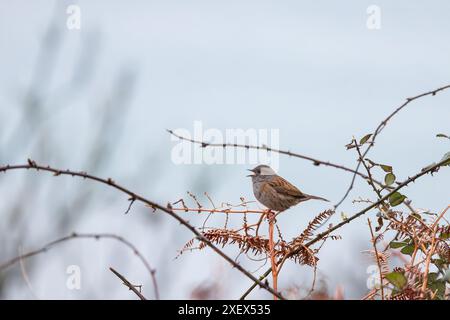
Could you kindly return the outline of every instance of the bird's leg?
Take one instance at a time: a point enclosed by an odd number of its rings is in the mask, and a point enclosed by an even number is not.
[[[280,211],[276,212],[271,210],[268,210],[266,214],[267,216],[268,221],[271,222],[276,223],[276,218],[279,214],[283,212],[284,211]]]
[[[276,217],[281,213],[285,211],[282,211],[284,210],[280,211],[275,214],[274,213],[273,219],[276,224]]]

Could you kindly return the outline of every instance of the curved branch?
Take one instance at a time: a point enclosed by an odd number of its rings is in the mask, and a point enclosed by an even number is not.
[[[8,165],[0,167],[0,173],[13,170],[17,170],[30,169],[38,171],[43,171],[52,172],[55,176],[64,175],[75,177],[79,177],[91,180],[108,185],[128,195],[136,201],[139,201],[155,209],[158,209],[166,213],[176,220],[185,227],[195,234],[198,239],[203,242],[224,259],[259,286],[265,289],[279,298],[284,299],[280,293],[276,292],[267,284],[260,281],[254,276],[222,251],[215,245],[201,234],[197,229],[173,211],[170,204],[166,207],[149,200],[116,183],[110,178],[105,179],[83,172],[79,172],[68,170],[62,170],[50,167],[51,166],[44,166],[38,165],[35,161],[28,159],[28,164],[16,165]]]
[[[177,138],[181,140],[188,141],[192,143],[201,145],[202,148],[211,147],[224,147],[222,148],[231,147],[243,148],[247,149],[264,150],[270,152],[274,152],[292,157],[300,158],[305,160],[310,161],[316,166],[322,165],[331,167],[352,173],[359,176],[364,179],[369,179],[368,176],[356,170],[346,167],[342,165],[333,163],[328,161],[324,161],[300,154],[289,151],[272,148],[264,145],[262,146],[250,145],[234,143],[210,143],[181,136],[169,129],[166,129],[170,134]],[[390,188],[379,181],[374,180],[374,182],[380,186],[386,188]]]
[[[0,265],[0,272],[7,268],[24,259],[30,258],[36,255],[46,252],[54,246],[70,240],[77,239],[84,239],[88,238],[97,240],[104,238],[112,239],[118,241],[126,246],[132,250],[135,255],[139,258],[149,273],[151,277],[153,284],[155,299],[159,300],[160,297],[156,278],[155,276],[156,270],[150,267],[150,265],[146,259],[134,245],[123,237],[113,234],[105,234],[107,233],[97,234],[87,233],[85,234],[73,233],[69,235],[50,242],[45,245],[39,249],[28,252],[15,257],[1,264]]]

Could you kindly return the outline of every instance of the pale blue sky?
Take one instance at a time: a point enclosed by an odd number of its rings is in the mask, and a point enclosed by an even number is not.
[[[449,1],[439,1],[287,1],[70,1],[81,7],[81,29],[70,31],[65,26],[65,5],[55,6],[56,1],[0,1],[0,90],[1,160],[9,163],[20,162],[33,155],[33,149],[13,156],[6,149],[23,108],[20,101],[30,83],[42,38],[55,12],[63,41],[61,51],[53,57],[56,68],[53,74],[40,73],[42,91],[53,98],[47,101],[52,112],[31,136],[34,140],[44,132],[52,134],[53,143],[67,146],[46,160],[56,166],[80,169],[100,114],[99,101],[110,95],[113,81],[120,69],[136,74],[135,86],[128,104],[128,114],[121,121],[124,127],[111,166],[95,173],[111,176],[162,204],[185,197],[186,191],[209,192],[217,202],[237,202],[240,196],[253,199],[250,182],[245,176],[246,165],[174,165],[169,155],[173,144],[165,129],[184,128],[192,130],[194,121],[202,121],[204,127],[225,130],[229,128],[280,129],[280,148],[351,166],[356,164],[354,151],[345,151],[345,144],[374,130],[378,123],[406,98],[450,83]],[[444,92],[434,97],[427,97],[410,105],[392,121],[379,138],[370,156],[374,161],[392,164],[398,179],[405,179],[450,150],[450,144],[435,137],[438,132],[449,133],[450,92]],[[331,290],[342,284],[346,298],[358,298],[364,294],[367,267],[372,262],[360,252],[369,248],[369,236],[365,218],[339,231],[344,240],[330,243],[321,250],[319,268]],[[164,253],[165,243],[174,242],[180,248],[191,235],[170,221],[156,235],[146,233],[149,221],[121,214],[126,203],[119,194],[108,192],[107,203],[99,201],[90,209],[100,213],[86,217],[73,228],[94,231],[117,231],[139,244],[150,258]],[[234,282],[226,287],[225,298],[236,298],[249,282],[210,252],[193,252],[173,261],[176,252],[170,252],[155,262],[156,269],[165,269],[174,279],[170,287],[161,290],[164,298],[184,298],[192,286],[222,268]],[[86,261],[109,248],[107,243],[94,251],[87,242],[85,253],[61,248],[48,257],[59,260],[35,271],[32,279],[39,297],[108,297],[128,298],[129,294],[107,275],[108,296],[101,290],[69,294],[60,282],[65,280],[64,267],[76,259],[93,279],[105,273],[104,265],[90,266]],[[308,193],[321,195],[335,202],[342,196],[351,179],[350,174],[323,167],[316,168],[303,160],[281,157],[279,173]],[[438,211],[448,205],[450,171],[443,170],[434,177],[426,177],[405,191],[417,207]],[[308,203],[291,210],[279,219],[287,238],[299,233],[313,215],[326,207],[323,203]],[[362,206],[350,203],[353,198],[373,196],[366,183],[358,181],[355,189],[333,220],[339,222],[341,210],[349,215]],[[289,265],[279,285],[303,284],[312,271],[304,266]],[[381,30],[368,30],[366,8],[373,3],[381,8]],[[74,68],[89,48],[96,53],[92,63],[79,75]],[[23,283],[12,283],[9,298],[30,298]],[[42,240],[56,238],[46,224],[33,229]],[[36,215],[51,223],[49,209],[44,202]],[[145,278],[145,271],[138,269],[133,280]],[[14,190],[2,183],[0,189],[14,196]],[[260,290],[254,297],[269,297]]]

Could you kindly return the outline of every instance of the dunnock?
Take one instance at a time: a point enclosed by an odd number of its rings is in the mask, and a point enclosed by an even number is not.
[[[253,174],[248,176],[252,177],[254,195],[258,201],[268,208],[274,211],[283,211],[301,202],[313,199],[328,201],[330,201],[321,197],[306,194],[301,191],[283,178],[277,175],[273,169],[266,165],[260,165],[250,170]]]

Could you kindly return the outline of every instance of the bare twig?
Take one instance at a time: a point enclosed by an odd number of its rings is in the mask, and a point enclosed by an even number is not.
[[[437,227],[438,222],[442,219],[444,219],[444,216],[449,209],[450,209],[450,205],[446,207],[437,218],[434,222],[432,226],[431,225],[431,229],[433,229]]]
[[[128,199],[130,202],[128,207],[126,211],[125,210],[125,214],[128,214],[130,211],[132,206],[136,200],[136,199],[132,197]]]
[[[380,261],[376,244],[376,240],[372,227],[370,219],[367,219],[370,231],[371,237],[371,241],[373,245],[374,250],[379,271],[380,282],[381,298],[383,300],[384,300],[384,296],[383,279],[383,274],[381,265]]]
[[[147,300],[142,294],[139,290],[137,290],[135,286],[129,282],[126,278],[114,269],[111,267],[110,266],[110,271],[114,273],[117,277],[123,281],[123,284],[129,288],[129,290],[133,291],[141,300]]]
[[[151,268],[149,263],[136,247],[130,242],[122,237],[114,234],[110,234],[102,233],[104,234],[78,233],[73,233],[69,235],[50,242],[45,245],[39,249],[31,251],[24,253],[5,262],[0,265],[0,271],[2,271],[22,260],[27,259],[39,254],[44,253],[51,249],[54,246],[70,240],[77,239],[112,239],[118,241],[126,246],[132,250],[135,255],[139,258],[149,273],[151,277],[153,284],[155,298],[159,300],[159,292],[156,278],[155,273],[156,271],[152,268]]]
[[[368,179],[367,181],[373,189],[379,198],[381,198],[382,197],[381,193],[377,188],[375,185],[372,174],[370,169],[366,163],[361,153],[361,149],[359,144],[358,143],[355,139],[353,139],[353,143],[355,146],[358,154],[359,162],[363,164],[364,168],[365,168],[368,175]]]
[[[201,230],[205,230],[206,226],[206,224],[208,220],[213,213],[214,212],[209,212],[208,216],[207,217],[203,222],[201,229]],[[204,192],[204,194],[207,198],[208,200],[211,204],[214,210],[215,208],[216,210],[216,207],[214,203],[211,198],[207,192]]]
[[[197,229],[184,219],[177,214],[172,209],[170,204],[166,207],[149,200],[122,186],[116,183],[110,178],[105,179],[83,172],[79,172],[68,170],[64,170],[53,168],[49,166],[43,166],[39,165],[34,161],[28,158],[28,164],[16,165],[8,165],[0,167],[0,172],[4,172],[12,170],[17,170],[30,169],[38,171],[43,171],[52,172],[55,176],[64,175],[75,177],[75,176],[105,184],[120,191],[152,208],[161,210],[169,215],[185,227],[195,234],[197,238],[203,242],[235,268],[258,285],[283,300],[283,297],[279,293],[274,291],[269,285],[258,280],[258,279],[227,255],[209,240],[202,235]]]
[[[34,290],[25,267],[25,264],[22,258],[21,260],[20,258],[19,263],[20,267],[22,276],[26,284],[32,295],[35,300],[39,300],[39,299]],[[22,255],[23,253],[23,249],[21,245],[19,248],[19,254]]]
[[[428,275],[431,258],[435,253],[436,244],[435,239],[436,241],[435,236],[433,236],[431,245],[429,251],[426,256],[424,273],[423,282],[422,284],[420,296],[422,299],[425,298],[426,291],[428,283]]]

